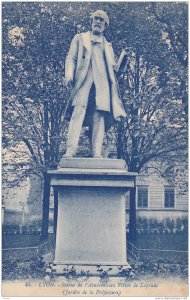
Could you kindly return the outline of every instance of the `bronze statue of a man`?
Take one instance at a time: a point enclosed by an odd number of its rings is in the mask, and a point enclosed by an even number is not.
[[[109,19],[107,14],[101,10],[97,10],[91,15],[92,27],[91,31],[75,35],[72,41],[68,55],[66,59],[65,74],[65,81],[67,86],[71,86],[71,104],[68,110],[70,112],[71,116],[68,133],[67,150],[64,157],[73,157],[76,153],[82,126],[89,126],[91,135],[92,151],[92,157],[102,157],[102,147],[104,136],[104,132],[110,127],[114,120],[119,121],[121,117],[126,117],[126,113],[120,98],[114,72],[114,55],[112,45],[108,42],[104,36],[104,30],[109,26]]]

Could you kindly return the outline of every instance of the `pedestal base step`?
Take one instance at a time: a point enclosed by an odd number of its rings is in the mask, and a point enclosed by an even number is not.
[[[59,165],[59,168],[71,168],[78,169],[76,168],[83,169],[125,169],[126,165],[126,163],[124,160],[120,159],[100,158],[62,158]]]
[[[131,271],[131,266],[126,262],[125,264],[113,265],[101,265],[95,264],[97,265],[87,264],[55,264],[54,262],[52,270],[52,274],[57,275],[68,276],[70,275],[71,277],[78,276],[101,276],[99,277],[106,276],[124,276]]]

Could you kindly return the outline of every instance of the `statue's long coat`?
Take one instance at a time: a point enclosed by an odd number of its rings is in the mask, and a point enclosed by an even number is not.
[[[87,106],[82,99],[78,99],[79,103],[76,102],[77,96],[77,92],[84,86],[82,86],[87,74],[91,58],[91,36],[90,32],[84,32],[86,33],[76,34],[71,43],[70,49],[66,60],[65,73],[65,77],[71,79],[73,82],[73,87],[71,93],[70,104],[68,108],[68,112],[71,112],[71,107],[73,104],[73,100],[75,96],[75,101],[74,105]],[[107,66],[109,82],[110,86],[110,93],[111,97],[110,101],[111,112],[110,110],[111,115],[115,120],[119,121],[121,117],[126,117],[126,113],[123,106],[122,102],[119,96],[118,88],[114,72],[114,55],[113,51],[112,46],[104,37],[105,62]],[[110,126],[106,126],[107,128]]]

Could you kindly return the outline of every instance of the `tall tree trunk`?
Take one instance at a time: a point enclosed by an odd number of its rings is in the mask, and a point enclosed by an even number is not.
[[[45,173],[44,171],[44,178],[43,197],[43,206],[42,225],[41,236],[41,240],[46,240],[48,237],[49,216],[49,212],[50,194],[50,178],[46,171]],[[49,123],[48,112],[48,101],[46,100],[44,100],[44,128],[43,132],[44,146],[44,165],[47,171],[50,161],[50,156],[48,138]]]
[[[129,224],[129,237],[130,241],[135,241],[137,236],[136,233],[136,187],[130,190],[130,207]]]
[[[58,190],[57,192],[54,188],[54,234],[56,234],[57,224],[58,209]]]
[[[50,193],[50,178],[48,174],[46,173],[44,173],[44,178],[43,195],[43,204],[42,221],[41,235],[40,239],[42,240],[46,240],[48,238],[48,234],[49,218],[49,211]]]
[[[130,190],[130,208],[129,227],[129,237],[131,241],[135,241],[137,237],[136,230],[136,185],[135,183],[135,188]],[[137,167],[138,157],[138,147],[137,140],[135,136],[133,136],[132,139],[132,146],[131,161],[131,165],[127,167],[129,167],[129,171],[131,171],[136,172],[137,170],[136,165]],[[136,55],[135,74],[135,96],[136,94],[137,96],[140,91],[140,50],[137,46],[136,51]],[[132,118],[136,118],[137,115],[138,117],[138,108],[133,108],[133,114]]]

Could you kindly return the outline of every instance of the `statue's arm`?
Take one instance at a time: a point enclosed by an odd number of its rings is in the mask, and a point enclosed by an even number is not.
[[[77,33],[73,39],[71,43],[69,51],[66,59],[65,66],[65,79],[68,81],[73,82],[75,72],[76,64],[77,60],[78,48],[79,35]]]

